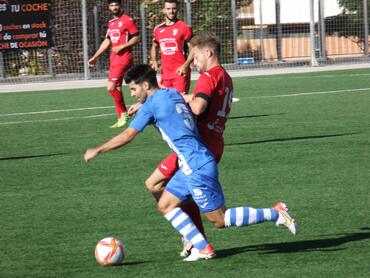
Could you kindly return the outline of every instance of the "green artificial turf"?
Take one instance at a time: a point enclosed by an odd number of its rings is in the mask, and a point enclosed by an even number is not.
[[[227,206],[269,207],[279,200],[285,200],[298,224],[298,234],[294,237],[283,227],[276,228],[273,223],[219,230],[206,223],[207,236],[219,254],[216,260],[185,263],[178,255],[181,246],[179,235],[157,211],[154,200],[144,187],[144,180],[169,152],[157,131],[150,127],[126,147],[100,156],[87,165],[83,160],[84,149],[104,142],[120,130],[107,128],[116,120],[112,101],[104,88],[6,94],[0,94],[0,277],[238,277],[369,277],[370,273],[370,192],[370,69],[315,73],[234,78],[234,96],[241,100],[234,103],[225,134],[225,152],[219,168]],[[93,255],[96,242],[107,236],[116,236],[124,242],[128,251],[123,266],[106,268],[98,265]],[[126,89],[126,99],[129,104],[133,102]]]

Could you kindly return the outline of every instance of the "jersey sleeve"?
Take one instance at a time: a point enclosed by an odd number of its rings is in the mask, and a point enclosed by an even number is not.
[[[129,127],[136,129],[138,132],[142,132],[145,128],[148,125],[152,124],[154,121],[154,117],[152,112],[150,111],[149,106],[149,105],[144,104],[140,109],[136,116],[135,117],[130,124]]]
[[[206,74],[202,74],[196,83],[193,93],[195,98],[196,96],[197,98],[197,94],[204,94],[208,96],[208,97],[212,97],[213,91],[214,93],[214,88],[213,83],[210,76],[207,76]]]
[[[131,17],[127,17],[126,24],[127,30],[129,34],[129,35],[134,36],[132,35],[137,35],[139,32],[137,26],[136,26],[134,21]]]
[[[186,25],[185,24],[184,36],[184,40],[187,42],[189,42],[192,37],[192,30],[190,26]]]

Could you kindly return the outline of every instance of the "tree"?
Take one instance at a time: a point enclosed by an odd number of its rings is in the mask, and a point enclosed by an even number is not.
[[[342,7],[343,11],[340,15],[332,17],[326,19],[326,30],[328,34],[334,34],[350,38],[358,44],[362,46],[365,39],[369,39],[364,37],[364,19],[363,0],[356,0],[358,1],[350,0],[337,0],[340,7]],[[370,1],[368,4],[368,11],[370,8]]]

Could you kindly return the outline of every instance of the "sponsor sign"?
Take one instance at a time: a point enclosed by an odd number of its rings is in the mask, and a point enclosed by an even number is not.
[[[50,26],[50,0],[24,0],[20,1],[16,0],[0,0],[0,51],[7,51],[20,49],[24,50],[38,48],[50,48],[52,44]]]

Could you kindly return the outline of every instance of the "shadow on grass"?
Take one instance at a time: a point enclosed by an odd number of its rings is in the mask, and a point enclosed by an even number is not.
[[[279,142],[292,141],[309,140],[313,140],[327,138],[336,137],[340,137],[352,135],[356,134],[358,133],[345,133],[343,134],[335,134],[323,135],[309,136],[297,137],[279,138],[266,140],[256,141],[243,142],[235,143],[229,143],[224,145],[227,146],[235,146],[242,145],[257,144],[270,143]]]
[[[370,228],[363,228],[360,230],[366,230],[366,232],[351,233],[340,235],[337,237],[322,239],[280,243],[253,245],[232,248],[228,249],[218,250],[217,255],[218,258],[226,257],[248,252],[254,252],[256,251],[264,254],[279,253],[291,253],[304,252],[321,251],[329,252],[338,251],[346,249],[345,247],[338,247],[346,243],[359,241],[366,240],[370,239]]]
[[[266,114],[256,115],[252,115],[240,116],[228,117],[228,120],[238,119],[251,118],[265,117],[272,116],[281,115],[284,113],[280,113],[278,114]]]
[[[51,154],[35,155],[24,156],[8,157],[0,157],[0,161],[3,160],[15,160],[30,159],[37,158],[48,157],[57,156],[66,155],[69,153],[54,153],[56,154]]]

